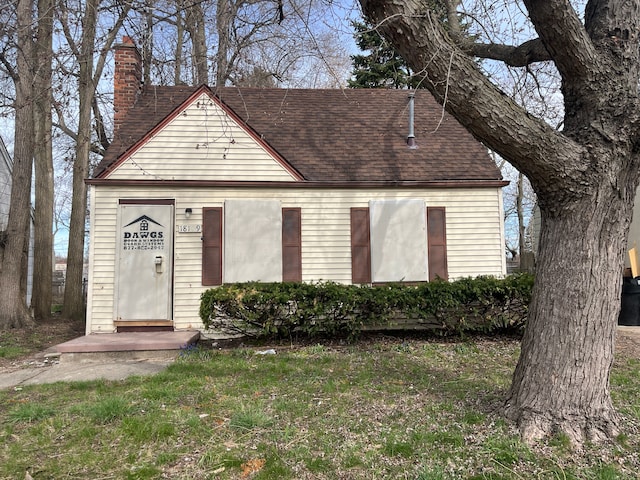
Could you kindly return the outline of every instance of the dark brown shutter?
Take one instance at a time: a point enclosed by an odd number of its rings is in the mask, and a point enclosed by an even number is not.
[[[202,285],[208,286],[222,284],[222,231],[223,219],[221,207],[205,207],[203,210],[202,263]]]
[[[353,207],[351,210],[351,250],[352,272],[352,283],[356,284],[363,283],[371,283],[371,263],[370,240],[370,231],[369,208]]]
[[[301,208],[282,208],[282,256],[283,278],[283,282],[302,282],[301,242]]]
[[[444,207],[427,207],[427,214],[428,246],[428,257],[429,279],[431,281],[439,278],[443,280],[448,280],[447,256],[446,237],[446,216]]]

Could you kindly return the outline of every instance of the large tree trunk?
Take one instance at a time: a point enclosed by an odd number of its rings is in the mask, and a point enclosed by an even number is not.
[[[52,128],[52,113],[51,70],[52,48],[53,0],[38,0],[38,35],[35,47],[37,66],[35,81],[36,85],[36,94],[34,115],[35,121],[35,181],[36,197],[34,221],[34,259],[32,304],[35,320],[47,319],[51,314],[53,257],[53,232],[54,184],[51,132]]]
[[[76,142],[76,156],[73,168],[73,192],[67,260],[67,268],[64,299],[63,315],[74,320],[84,320],[83,272],[84,260],[84,248],[87,202],[87,189],[84,180],[88,177],[89,157],[91,142],[91,114],[92,100],[95,93],[95,86],[93,80],[93,55],[95,40],[98,0],[87,0],[83,23],[83,33],[80,56],[79,91],[79,109],[78,132]]]
[[[528,176],[537,195],[543,219],[534,291],[520,357],[505,408],[507,416],[519,423],[524,439],[529,441],[564,431],[577,446],[587,439],[598,440],[613,437],[619,427],[611,400],[608,382],[612,363],[626,241],[640,170],[640,107],[638,96],[640,52],[638,36],[640,29],[640,1],[593,0],[587,1],[583,17],[565,0],[524,0],[529,19],[539,36],[516,47],[500,45],[463,45],[452,39],[434,13],[420,0],[360,0],[363,10],[404,57],[415,72],[424,72],[424,86],[473,134]],[[479,70],[470,51],[520,67],[536,61],[552,61],[560,74],[565,111],[564,128],[560,133],[507,97]]]
[[[33,324],[21,286],[24,274],[23,263],[23,254],[28,245],[28,237],[25,233],[29,231],[31,182],[34,146],[33,97],[33,71],[32,66],[33,48],[31,24],[32,20],[32,0],[19,0],[17,7],[18,46],[16,82],[14,160],[12,174],[12,187],[7,231],[2,243],[2,262],[0,270],[0,329],[16,328]]]
[[[507,416],[516,421],[525,440],[533,441],[553,432],[565,432],[576,446],[586,440],[595,441],[613,437],[617,432],[617,416],[611,402],[608,382],[614,355],[614,343],[620,300],[622,269],[632,203],[628,195],[621,197],[620,192],[604,185],[592,196],[585,196],[564,205],[556,211],[541,206],[542,223],[536,282],[521,354],[506,405]],[[633,182],[626,191],[635,191]]]

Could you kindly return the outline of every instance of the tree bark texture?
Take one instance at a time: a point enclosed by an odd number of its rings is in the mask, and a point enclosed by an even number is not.
[[[506,415],[517,422],[525,439],[532,441],[554,432],[565,432],[576,445],[585,440],[596,441],[614,437],[618,432],[617,416],[611,403],[608,381],[613,359],[617,316],[619,311],[622,262],[626,247],[626,238],[632,206],[629,198],[622,198],[616,190],[604,187],[592,198],[584,198],[565,206],[561,214],[550,214],[545,208],[541,208],[542,224],[533,298],[521,353],[506,404]]]
[[[175,51],[174,80],[174,85],[178,85],[182,84],[183,43],[184,43],[184,29],[182,12],[181,11],[176,14],[176,40]]]
[[[145,0],[144,15],[144,30],[142,50],[143,55],[143,81],[144,85],[151,85],[151,73],[154,44],[155,41],[153,32],[154,20],[153,16],[154,6],[154,0]],[[177,21],[180,22],[180,16],[178,13],[177,17],[178,17]],[[174,84],[179,85],[179,81]]]
[[[191,38],[193,61],[195,72],[195,85],[208,84],[208,64],[205,23],[204,13],[202,4],[198,2],[187,2],[188,4],[185,9],[185,27]],[[223,47],[226,59],[226,51],[228,47]],[[227,26],[226,32],[229,31]]]
[[[233,0],[217,0],[216,21],[216,27],[218,38],[218,47],[216,57],[216,86],[224,86],[229,76],[229,59],[228,59],[231,42],[231,26],[234,16],[233,9]]]
[[[478,69],[468,47],[450,36],[424,3],[416,0],[360,0],[364,13],[396,47],[414,70],[423,74],[425,87],[474,135],[529,177],[541,208],[542,222],[534,291],[520,357],[505,407],[505,414],[519,424],[524,440],[531,441],[563,431],[577,446],[584,441],[611,438],[618,432],[618,418],[611,402],[609,386],[627,235],[640,173],[640,106],[638,100],[640,1],[594,0],[587,2],[584,24],[566,0],[524,0],[539,38],[528,41],[538,51],[526,61],[544,60],[545,51],[560,72],[565,108],[564,130],[560,133],[533,116],[501,92]],[[522,61],[522,49],[511,49],[516,61]]]
[[[34,219],[34,261],[32,298],[31,303],[35,319],[40,320],[48,318],[51,313],[52,298],[53,238],[54,182],[52,147],[52,98],[51,83],[53,11],[53,0],[38,0],[38,33],[35,48],[34,66],[36,66],[34,115],[35,125],[35,185],[36,193]]]
[[[67,268],[64,298],[63,315],[74,320],[84,320],[83,274],[84,256],[84,242],[86,227],[87,203],[87,190],[85,182],[89,171],[89,154],[91,150],[92,125],[91,118],[96,87],[103,72],[107,56],[110,51],[123,23],[132,7],[130,2],[122,4],[116,19],[105,38],[97,56],[94,55],[96,39],[99,0],[86,0],[82,25],[83,29],[80,48],[72,48],[77,57],[79,65],[78,86],[79,98],[78,130],[74,136],[76,143],[72,185],[73,189],[67,258]],[[62,18],[63,30],[70,30]],[[73,42],[71,36],[67,35],[69,42]]]
[[[31,325],[33,321],[28,310],[22,286],[26,273],[23,267],[24,252],[28,250],[28,235],[31,209],[30,204],[34,128],[33,109],[33,75],[32,5],[32,0],[18,0],[17,8],[18,55],[16,64],[17,74],[16,82],[14,159],[12,174],[12,186],[8,224],[6,235],[2,249],[2,260],[0,274],[0,329],[16,328]]]
[[[69,236],[67,260],[67,269],[64,298],[63,315],[68,318],[76,320],[84,319],[83,275],[84,253],[84,245],[87,204],[87,189],[84,180],[88,177],[89,157],[91,142],[91,109],[95,88],[93,77],[94,50],[98,0],[87,0],[85,10],[80,56],[79,89],[79,108],[78,131],[76,145],[76,156],[73,167],[73,192]]]

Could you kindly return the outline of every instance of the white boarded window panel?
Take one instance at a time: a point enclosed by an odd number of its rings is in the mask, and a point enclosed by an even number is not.
[[[280,201],[271,200],[226,200],[224,211],[225,224],[224,233],[224,282],[229,283],[253,281],[270,282],[282,282],[282,218]]]
[[[416,199],[398,199],[394,200],[370,200],[371,258],[372,282],[401,282],[428,281],[427,260],[426,225],[426,208],[424,200]]]

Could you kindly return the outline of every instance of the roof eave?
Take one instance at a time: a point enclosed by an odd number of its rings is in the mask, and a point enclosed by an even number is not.
[[[345,189],[349,188],[366,189],[391,188],[501,188],[509,184],[509,181],[493,179],[451,180],[421,181],[248,181],[226,180],[147,180],[94,178],[85,180],[86,184],[96,186],[107,186],[116,187],[131,186],[197,188],[225,187],[234,188],[304,188]]]

